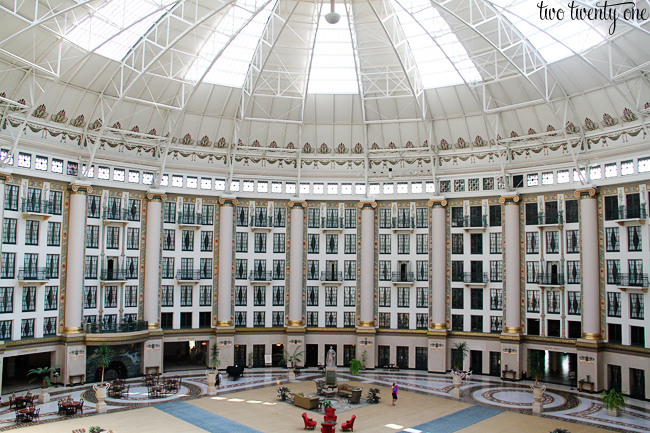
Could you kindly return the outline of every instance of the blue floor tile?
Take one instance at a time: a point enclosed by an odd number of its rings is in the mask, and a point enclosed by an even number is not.
[[[185,402],[171,402],[153,406],[155,408],[211,433],[261,433],[256,430],[192,405]]]
[[[454,413],[420,425],[411,428],[422,431],[424,433],[452,433],[472,425],[490,418],[502,412],[502,411],[494,408],[483,406],[473,406]]]

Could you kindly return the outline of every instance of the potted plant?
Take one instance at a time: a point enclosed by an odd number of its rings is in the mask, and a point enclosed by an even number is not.
[[[365,370],[366,368],[368,355],[367,354],[367,350],[364,350],[361,355],[362,370]]]
[[[210,347],[209,360],[209,366],[213,369],[205,373],[208,381],[208,395],[216,395],[216,378],[217,374],[216,369],[220,366],[221,362],[219,358],[219,348],[217,343],[212,343],[214,344]]]
[[[542,402],[543,394],[546,388],[544,385],[540,387],[538,381],[543,376],[545,369],[545,360],[543,351],[535,350],[528,350],[528,372],[535,381],[535,383],[530,385],[533,392],[534,399],[533,408],[533,413],[541,413],[542,409]]]
[[[358,359],[352,359],[349,366],[351,374],[357,376],[362,366],[362,362]]]
[[[42,404],[50,401],[50,397],[48,389],[51,385],[50,376],[51,373],[56,373],[56,369],[61,367],[58,365],[50,367],[44,367],[28,370],[27,376],[33,375],[37,376],[28,381],[31,383],[40,378],[42,381],[42,386],[38,398],[38,402]]]
[[[332,403],[331,400],[325,399],[327,400],[324,400],[322,405],[324,409],[325,413],[324,420],[327,421],[336,421],[337,419],[337,415],[335,414],[336,408],[334,408]]]
[[[254,355],[253,352],[249,352],[247,356],[248,364],[248,368],[253,368]]]
[[[91,426],[89,429],[89,433],[100,433],[106,431],[103,429],[99,426]]]
[[[368,403],[374,404],[379,403],[381,397],[379,396],[380,390],[377,388],[370,388],[367,395],[366,399]]]
[[[286,401],[287,398],[290,392],[290,390],[288,387],[284,386],[279,388],[278,387],[277,393],[278,391],[278,397],[280,397],[282,401]]]
[[[97,365],[101,370],[101,380],[99,384],[93,385],[97,399],[96,412],[101,413],[106,412],[107,408],[104,401],[107,393],[108,384],[104,383],[104,375],[105,369],[109,367],[114,355],[113,349],[106,344],[103,344],[97,348],[94,353]]]
[[[279,361],[281,365],[287,365],[289,369],[288,376],[289,381],[295,381],[295,373],[294,371],[296,364],[301,362],[301,357],[304,353],[304,351],[300,351],[301,346],[297,346],[292,355],[287,350],[283,350],[283,356],[280,361]]]
[[[603,403],[607,409],[609,415],[617,417],[620,416],[620,412],[622,408],[624,408],[626,401],[626,397],[621,393],[614,389],[609,390],[604,390],[601,394]]]

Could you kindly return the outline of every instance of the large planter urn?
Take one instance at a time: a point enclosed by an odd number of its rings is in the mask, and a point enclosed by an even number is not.
[[[97,413],[105,413],[107,410],[107,406],[104,400],[106,399],[108,384],[103,383],[93,385],[93,389],[95,390],[95,395],[97,399],[96,410]]]
[[[49,402],[50,400],[49,388],[42,388],[40,389],[40,393],[38,396],[38,403],[41,404]]]
[[[208,389],[207,394],[210,395],[216,395],[216,379],[217,375],[216,371],[206,371],[205,374],[207,378],[208,385]]]
[[[613,409],[607,409],[608,415],[613,417],[617,417],[620,416],[620,408],[615,408]]]
[[[293,382],[296,380],[295,373],[294,369],[292,368],[291,367],[288,371],[288,380],[289,382]]]
[[[547,388],[544,386],[536,386],[532,383],[530,386],[533,392],[534,401],[532,409],[533,413],[540,414],[543,410],[543,406],[542,401],[544,392]]]
[[[460,387],[462,383],[462,378],[460,374],[458,374],[452,373],[453,383],[453,387],[452,394],[453,398],[457,398],[460,399],[461,397],[461,392]]]

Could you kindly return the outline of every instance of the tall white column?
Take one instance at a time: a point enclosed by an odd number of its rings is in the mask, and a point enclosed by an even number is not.
[[[5,173],[0,172],[0,240],[3,236],[4,221],[4,208],[5,190],[5,186],[6,182],[11,181],[13,178],[11,174]],[[2,251],[2,242],[0,242],[0,254]],[[0,383],[1,385],[1,378]]]
[[[233,268],[233,228],[234,216],[237,200],[233,198],[219,198],[220,205],[219,220],[219,254],[217,312],[217,327],[231,327],[234,325],[232,315],[232,310],[231,306],[232,302],[231,293],[234,288],[232,284]]]
[[[576,191],[575,196],[580,198],[581,255],[582,285],[582,296],[583,338],[589,340],[601,340],[600,305],[599,256],[598,217],[596,190],[594,188]]]
[[[92,192],[92,188],[88,183],[75,182],[70,187],[71,192],[69,206],[68,231],[66,267],[64,333],[69,334],[81,333],[82,329],[82,307],[85,264],[85,238],[87,193]]]
[[[357,205],[361,210],[361,235],[360,270],[360,314],[359,327],[375,327],[374,316],[374,290],[375,266],[375,210],[377,206],[377,202],[362,202]]]
[[[445,199],[430,200],[429,205],[431,208],[431,240],[432,244],[437,246],[432,248],[431,253],[432,280],[431,278],[432,297],[430,328],[438,330],[443,330],[447,329],[446,322],[446,287],[447,273],[446,256],[447,250],[444,246],[446,243],[446,211],[445,207],[447,203]]]
[[[504,333],[518,334],[522,332],[521,325],[521,316],[520,312],[521,304],[521,280],[520,237],[520,221],[519,196],[500,197],[501,204],[505,204],[504,211],[505,215],[503,227],[505,242],[505,264],[506,268],[505,273],[505,318]]]
[[[164,193],[156,191],[150,191],[147,195],[148,200],[147,211],[145,246],[145,266],[144,289],[144,320],[148,322],[149,329],[156,329],[160,327],[159,314],[159,294],[161,277],[160,268],[161,259],[160,252],[160,248],[162,240],[162,204],[166,197]]]
[[[302,326],[305,324],[303,320],[303,290],[304,266],[303,260],[304,252],[304,209],[307,205],[305,201],[299,202],[289,201],[291,223],[290,238],[290,252],[289,269],[290,273],[289,284],[289,315],[288,326]]]

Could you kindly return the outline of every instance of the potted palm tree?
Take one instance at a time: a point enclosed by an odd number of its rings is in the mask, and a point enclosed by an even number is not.
[[[546,388],[543,384],[540,388],[538,381],[543,376],[545,369],[545,363],[544,352],[539,350],[528,350],[528,373],[535,381],[535,383],[530,385],[533,392],[534,399],[533,408],[533,413],[541,413],[543,408],[542,403],[543,394]]]
[[[209,366],[213,369],[205,373],[207,378],[208,384],[208,395],[216,395],[216,379],[217,373],[216,369],[220,366],[221,362],[219,358],[219,348],[217,343],[213,343],[210,348],[209,359]]]
[[[452,351],[452,369],[453,387],[454,385],[453,394],[453,398],[460,398],[460,388],[462,381],[462,379],[466,376],[463,370],[464,361],[467,356],[469,352],[466,341],[461,343],[456,343]]]
[[[31,383],[38,379],[42,379],[42,386],[38,398],[38,402],[42,404],[50,401],[49,388],[51,386],[50,375],[51,373],[56,372],[56,369],[61,367],[58,365],[50,367],[44,367],[28,370],[27,376],[33,375],[37,376],[28,381]]]
[[[297,346],[292,355],[287,350],[283,350],[283,356],[279,363],[282,365],[287,365],[289,369],[288,376],[289,381],[295,381],[295,371],[294,371],[296,364],[301,362],[301,357],[304,353],[304,351],[300,351],[301,346]]]
[[[625,396],[621,393],[614,389],[609,390],[603,390],[601,394],[603,403],[607,409],[609,415],[616,417],[620,416],[620,411],[624,408],[626,401]]]
[[[107,392],[108,384],[104,382],[104,375],[105,369],[109,367],[114,355],[113,349],[106,344],[103,344],[97,348],[94,353],[97,365],[101,370],[101,383],[93,385],[97,399],[96,410],[99,414],[107,411],[106,403],[104,402]]]

